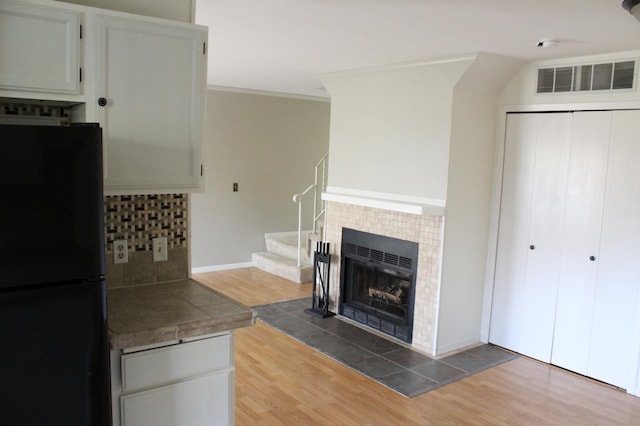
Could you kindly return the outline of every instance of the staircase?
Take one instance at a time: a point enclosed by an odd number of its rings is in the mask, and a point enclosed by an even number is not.
[[[328,152],[315,167],[315,182],[301,193],[293,196],[293,200],[298,206],[298,231],[265,234],[266,252],[252,253],[252,261],[257,268],[297,283],[311,282],[313,278],[313,253],[316,247],[316,242],[322,240],[325,208],[321,195],[326,189],[327,183],[328,161]],[[313,230],[309,231],[302,230],[302,205],[303,199],[307,193],[313,193]]]
[[[265,234],[265,240],[267,251],[262,252],[252,253],[252,261],[257,268],[297,283],[312,282],[313,268],[308,242],[311,231],[302,231],[303,245],[300,256],[300,266],[298,266],[298,231],[292,231],[290,232],[275,233]]]

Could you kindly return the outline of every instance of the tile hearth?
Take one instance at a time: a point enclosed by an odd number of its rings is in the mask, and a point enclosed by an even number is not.
[[[369,332],[359,327],[334,317],[322,319],[305,313],[304,310],[311,307],[311,298],[296,300],[252,307],[258,314],[258,319],[357,371],[377,381],[383,385],[407,397],[413,397],[510,360],[518,356],[490,345],[480,345],[465,351],[437,359],[432,358]]]

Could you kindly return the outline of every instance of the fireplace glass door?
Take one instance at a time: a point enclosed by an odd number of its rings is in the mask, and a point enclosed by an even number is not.
[[[413,279],[411,275],[386,268],[365,264],[356,260],[351,261],[352,274],[351,278],[352,282],[350,299],[351,304],[358,308],[399,324],[408,325],[408,299]]]
[[[411,342],[412,338],[415,282],[418,247],[416,243],[350,229],[343,227],[343,234],[341,258],[341,294],[339,311],[341,315],[371,327],[406,342]]]

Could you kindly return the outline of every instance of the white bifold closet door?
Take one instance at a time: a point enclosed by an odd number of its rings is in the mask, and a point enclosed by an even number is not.
[[[593,320],[593,310],[599,259],[601,228],[611,124],[611,111],[606,111],[574,113],[571,122],[571,145],[566,198],[565,218],[557,218],[564,224],[562,234],[561,266],[559,275],[551,363],[586,375],[589,356],[590,339]]]
[[[509,114],[507,120],[499,232],[489,341],[534,358],[637,392],[638,363],[640,356],[640,178],[640,111],[591,111],[568,113],[539,113]]]
[[[558,219],[564,217],[564,212],[571,129],[570,113],[546,113],[542,114],[510,114],[507,121],[505,154],[498,248],[490,337],[491,342],[545,362],[550,362],[554,324],[555,298],[560,261],[562,224]]]
[[[589,353],[588,376],[631,390],[635,384],[636,390],[640,385],[635,379],[638,375],[640,344],[640,137],[640,110],[612,112],[611,141],[609,153],[598,270]]]

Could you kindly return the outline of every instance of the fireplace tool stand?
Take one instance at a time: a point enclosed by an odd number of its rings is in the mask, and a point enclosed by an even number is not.
[[[318,242],[314,254],[313,287],[312,307],[304,311],[307,313],[322,318],[327,318],[336,314],[329,312],[329,276],[330,264],[329,243]]]

